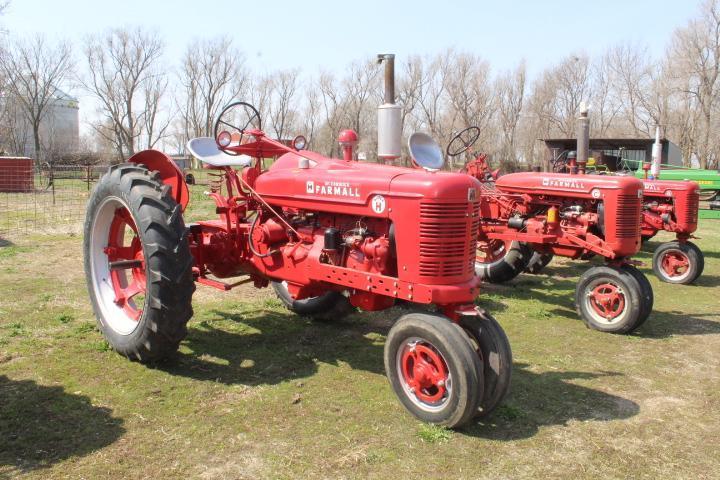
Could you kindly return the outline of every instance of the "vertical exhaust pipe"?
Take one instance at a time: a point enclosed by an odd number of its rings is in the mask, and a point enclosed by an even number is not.
[[[395,54],[378,54],[377,59],[379,63],[385,63],[384,80],[384,103],[378,107],[378,160],[382,163],[395,160],[401,156],[401,142],[402,130],[401,107],[395,103]]]
[[[660,177],[661,164],[662,158],[661,126],[656,124],[655,141],[652,148],[652,162],[650,172],[651,179],[656,179]]]
[[[571,167],[571,173],[577,173],[578,168],[580,173],[584,173],[589,156],[589,123],[588,108],[583,101],[580,106],[579,116],[577,120],[577,136],[576,157],[577,167]]]

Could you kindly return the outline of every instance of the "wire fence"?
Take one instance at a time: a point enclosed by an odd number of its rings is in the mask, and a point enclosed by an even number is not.
[[[36,233],[53,233],[80,232],[84,221],[86,204],[94,186],[108,169],[109,165],[46,165],[34,166],[31,159],[0,159],[0,237],[16,237]],[[185,175],[190,185],[191,199],[201,200],[203,191],[218,188],[217,173],[209,170],[185,170]]]

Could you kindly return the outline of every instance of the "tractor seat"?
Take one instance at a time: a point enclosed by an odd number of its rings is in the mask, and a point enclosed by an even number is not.
[[[187,144],[187,148],[193,156],[205,164],[216,167],[233,166],[243,167],[252,164],[252,157],[245,155],[231,155],[220,150],[214,138],[206,137],[199,137],[190,140]]]

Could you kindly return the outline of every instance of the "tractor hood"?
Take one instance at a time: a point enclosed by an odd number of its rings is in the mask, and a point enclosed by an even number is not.
[[[623,177],[599,175],[581,175],[550,173],[524,172],[504,175],[497,179],[496,187],[502,191],[509,193],[524,193],[534,195],[551,194],[565,197],[600,198],[604,190],[620,190],[627,194],[639,195],[642,191],[642,182],[633,177]]]
[[[669,197],[673,196],[678,192],[695,192],[699,191],[699,186],[696,182],[692,181],[655,180],[643,180],[644,197]]]
[[[296,153],[284,154],[266,171],[256,179],[255,190],[270,203],[294,208],[332,212],[387,217],[392,207],[393,199],[429,199],[452,202],[474,200],[479,193],[480,185],[475,179],[463,174],[428,172],[423,170],[327,158],[312,152],[301,151],[302,156]],[[387,197],[384,203],[388,208],[372,208],[371,201],[379,196]],[[310,160],[309,168],[299,168],[299,162],[304,157]]]

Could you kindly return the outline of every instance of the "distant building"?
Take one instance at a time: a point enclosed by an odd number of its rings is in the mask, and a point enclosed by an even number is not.
[[[590,156],[602,164],[606,161],[610,161],[614,165],[622,159],[632,166],[633,170],[645,162],[650,162],[652,158],[652,148],[655,140],[651,138],[619,138],[615,139],[591,138],[589,142]],[[573,138],[563,138],[561,139],[542,139],[547,149],[546,154],[548,159],[554,158],[566,151],[575,151],[577,147],[577,140]],[[662,149],[661,164],[675,166],[683,166],[682,152],[678,146],[667,139],[661,139]]]
[[[66,154],[76,152],[79,147],[79,103],[78,99],[62,91],[58,90],[48,105],[40,127],[40,135],[41,147],[46,159],[53,159]],[[0,96],[0,108],[2,112],[2,125],[0,125],[0,150],[12,155],[26,156],[31,158],[35,158],[35,149],[32,129],[16,99],[7,96]]]

